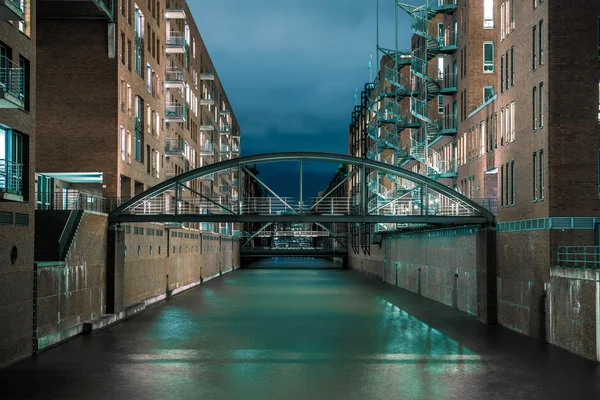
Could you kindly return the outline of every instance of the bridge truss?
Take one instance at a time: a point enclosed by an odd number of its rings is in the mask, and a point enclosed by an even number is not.
[[[397,228],[411,228],[436,225],[494,224],[494,216],[489,211],[453,190],[431,179],[396,166],[368,159],[345,155],[322,153],[294,152],[256,155],[229,160],[196,169],[172,178],[149,189],[123,204],[109,215],[109,221],[114,224],[155,222],[164,223],[207,223],[226,222],[263,224],[251,237],[257,236],[274,223],[312,223],[326,230],[325,224],[390,224]],[[287,161],[300,163],[299,198],[282,197],[272,188],[257,177],[249,167],[257,165],[261,168],[274,163]],[[347,173],[334,189],[318,197],[303,197],[303,169],[307,162],[327,162],[345,165]],[[194,181],[210,181],[213,174],[234,169],[237,173],[237,196],[211,196],[192,189]],[[251,179],[263,186],[267,193],[268,197],[246,197],[243,188],[243,179]],[[343,197],[330,195],[341,187],[347,187],[351,178],[359,182],[359,190],[343,191],[349,195]],[[385,188],[369,187],[373,173],[382,176],[391,183]],[[394,195],[390,197],[390,186]]]

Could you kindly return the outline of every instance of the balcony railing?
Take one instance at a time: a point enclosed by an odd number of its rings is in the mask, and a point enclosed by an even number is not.
[[[16,63],[4,56],[0,57],[0,108],[22,108],[24,105],[24,70]]]
[[[187,110],[185,106],[181,104],[177,103],[167,103],[166,110],[166,116],[167,122],[184,122],[187,117]]]
[[[226,123],[222,123],[219,125],[219,129],[220,133],[230,133],[231,129],[230,125]]]
[[[185,53],[186,49],[186,41],[184,36],[179,36],[182,34],[171,32],[171,35],[167,37],[166,43],[166,47],[167,53]]]
[[[211,142],[208,141],[200,143],[199,151],[201,155],[212,155],[214,151],[214,144]]]
[[[227,144],[221,144],[220,147],[220,153],[229,153],[230,151],[230,146]]]
[[[231,151],[235,154],[240,154],[240,146],[235,144],[231,146]]]
[[[25,17],[25,0],[0,0],[0,20],[19,21],[24,21]]]
[[[0,193],[6,193],[19,196],[22,196],[23,192],[23,165],[18,163],[3,159],[0,159]]]
[[[167,88],[176,88],[181,87],[181,88],[185,86],[185,73],[181,69],[172,67],[167,70],[166,75],[166,79],[165,84]]]
[[[77,190],[70,191],[68,190],[64,192],[36,192],[36,209],[41,210],[66,211],[73,211],[84,210],[105,213],[109,212],[112,207],[105,198],[85,192],[75,191]]]
[[[169,155],[179,155],[183,156],[184,155],[185,147],[183,139],[171,138],[167,138],[166,143],[166,153]]]
[[[496,198],[474,198],[470,200],[486,209],[493,214],[496,215],[498,214],[498,199]]]
[[[557,250],[557,267],[567,268],[588,269],[593,269],[595,270],[600,269],[600,246],[559,246]]]

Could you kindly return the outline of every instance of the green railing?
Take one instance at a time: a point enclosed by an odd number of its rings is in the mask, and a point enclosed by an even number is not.
[[[220,147],[220,153],[229,153],[230,150],[230,146],[227,144],[221,144]]]
[[[166,82],[169,83],[184,83],[185,81],[185,72],[178,68],[168,68],[166,74]]]
[[[183,139],[171,138],[167,138],[166,143],[166,152],[169,153],[183,153],[185,148],[184,141]]]
[[[184,105],[178,103],[172,102],[174,103],[167,103],[166,108],[166,116],[167,118],[176,119],[184,119],[187,117],[186,108]]]
[[[184,47],[186,43],[185,38],[184,36],[172,36],[174,35],[167,37],[166,43],[168,48],[169,47]]]
[[[23,165],[18,163],[3,159],[0,159],[0,192],[13,194],[21,196],[23,193],[22,187],[23,183]]]
[[[600,246],[559,246],[557,250],[557,267],[566,268],[589,269],[600,269]]]
[[[5,93],[7,93],[20,100],[23,100],[24,96],[24,69],[5,56],[1,56],[0,59],[0,90]]]

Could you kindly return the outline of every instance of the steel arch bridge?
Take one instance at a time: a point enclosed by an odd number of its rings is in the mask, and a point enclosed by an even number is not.
[[[440,226],[476,224],[481,225],[492,225],[495,221],[494,215],[484,208],[455,191],[429,178],[395,166],[363,158],[337,154],[306,152],[291,152],[255,155],[224,161],[189,171],[157,185],[140,194],[116,208],[108,217],[111,224],[155,222],[164,223],[213,223],[222,222],[245,223],[313,223],[317,224],[348,223],[403,225],[408,227],[430,225]],[[251,172],[250,166],[287,161],[300,162],[299,198],[283,198]],[[304,198],[302,183],[303,165],[307,162],[329,162],[347,166],[347,174],[331,191],[318,198]],[[193,189],[191,183],[195,181],[212,181],[215,174],[237,170],[237,180],[232,183],[237,192],[237,196],[208,196]],[[245,174],[257,182],[271,195],[267,197],[244,197],[242,178]],[[347,197],[333,197],[332,193],[344,185],[349,188]],[[378,183],[376,187],[370,183],[374,174],[387,182],[387,186]]]

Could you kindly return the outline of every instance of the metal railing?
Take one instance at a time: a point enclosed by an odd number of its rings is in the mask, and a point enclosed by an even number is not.
[[[166,43],[167,47],[184,47],[186,43],[185,38],[184,36],[176,36],[180,34],[178,33],[177,32],[175,36],[173,31],[172,33],[171,31],[171,35],[167,37]]]
[[[183,139],[179,138],[180,139],[174,138],[167,138],[166,143],[166,152],[169,153],[183,153],[185,148],[184,142]]]
[[[557,250],[557,267],[567,268],[590,269],[600,269],[600,246],[559,246]]]
[[[166,117],[169,118],[185,118],[186,116],[186,109],[184,105],[175,102],[171,102],[166,104]]]
[[[470,200],[483,207],[493,214],[496,215],[498,214],[498,199],[496,198],[474,198]]]
[[[206,141],[200,143],[199,150],[201,154],[208,153],[213,153],[214,149],[214,145],[212,142]]]
[[[226,123],[221,123],[219,126],[219,131],[223,133],[229,133],[230,131],[230,125]]]
[[[3,159],[0,159],[0,192],[14,194],[18,195],[22,195],[23,191],[22,189],[23,181],[23,165],[18,163]]]
[[[23,100],[24,96],[24,69],[5,56],[1,56],[0,59],[0,90],[3,92],[15,97],[20,100]]]
[[[229,153],[230,150],[230,146],[227,144],[221,144],[220,147],[220,153]]]
[[[104,213],[109,212],[112,207],[107,200],[103,197],[84,192],[74,191],[66,191],[64,192],[37,192],[36,195],[37,200],[36,205],[36,210],[69,211],[73,211],[82,210],[100,212]]]
[[[185,73],[181,69],[172,67],[166,70],[166,82],[169,83],[184,83],[185,81]]]
[[[18,9],[22,12],[26,11],[25,10],[25,0],[6,0],[6,2],[11,4],[14,8]]]

